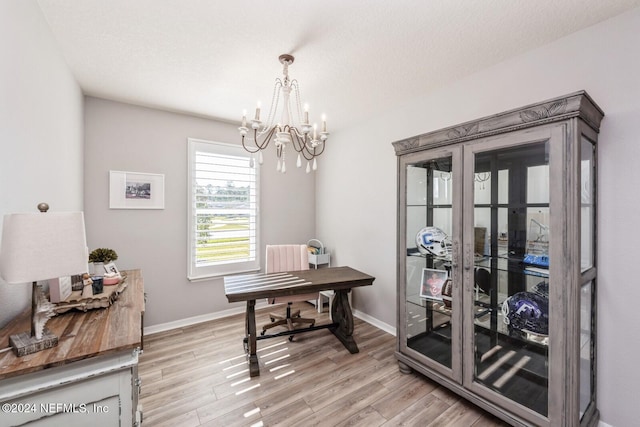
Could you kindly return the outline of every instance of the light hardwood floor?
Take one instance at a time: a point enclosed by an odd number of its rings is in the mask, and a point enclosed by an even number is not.
[[[146,336],[139,369],[142,380],[141,402],[144,410],[144,425],[149,427],[232,426],[453,426],[501,426],[505,424],[419,374],[400,374],[394,355],[395,337],[356,318],[354,336],[361,352],[351,355],[327,329],[295,336],[293,343],[284,337],[258,341],[261,375],[250,379],[243,349],[244,315],[234,315],[226,318]],[[293,307],[301,309],[303,317],[316,317],[318,324],[329,323],[327,313],[318,314],[310,303],[296,303]],[[257,310],[257,326],[268,323],[268,311],[283,310],[284,305]]]

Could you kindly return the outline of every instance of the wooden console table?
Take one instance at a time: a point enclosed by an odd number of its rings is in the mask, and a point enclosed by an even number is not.
[[[225,277],[225,293],[229,302],[246,301],[246,335],[244,339],[247,349],[251,377],[260,375],[257,353],[257,340],[278,336],[328,328],[343,344],[352,354],[359,351],[353,336],[353,317],[348,298],[348,294],[353,287],[372,285],[375,278],[349,267],[330,267],[328,268],[266,274],[262,273]],[[332,319],[334,323],[289,331],[271,335],[257,337],[255,318],[255,299],[279,297],[319,292],[325,290],[334,290],[336,294],[331,307]]]
[[[57,346],[40,352],[21,357],[16,357],[11,350],[0,353],[0,425],[20,425],[33,422],[37,425],[97,425],[102,426],[139,425],[141,417],[138,407],[139,379],[137,373],[138,355],[142,347],[142,317],[145,309],[143,280],[139,270],[126,271],[128,286],[110,307],[81,312],[73,310],[54,317],[47,322],[47,328],[60,338]],[[30,307],[0,331],[0,348],[7,346],[9,335],[29,330],[31,311]]]

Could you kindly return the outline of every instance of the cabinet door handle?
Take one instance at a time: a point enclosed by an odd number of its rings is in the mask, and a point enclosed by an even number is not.
[[[464,268],[465,270],[469,270],[471,269],[473,264],[472,259],[471,251],[471,247],[470,243],[465,245],[464,264]]]
[[[454,240],[452,244],[452,264],[451,264],[453,268],[457,268],[459,264],[459,255],[458,251],[459,245],[457,240]]]

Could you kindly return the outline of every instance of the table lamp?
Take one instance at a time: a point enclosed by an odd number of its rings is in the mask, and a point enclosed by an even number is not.
[[[31,331],[9,336],[9,343],[18,357],[56,346],[59,338],[45,327],[46,321],[54,315],[53,306],[46,298],[38,281],[80,274],[87,271],[88,253],[83,212],[46,213],[48,206],[45,202],[37,205],[41,213],[23,213],[9,214],[4,216],[0,254],[0,276],[9,284],[19,284],[32,283],[32,298]]]

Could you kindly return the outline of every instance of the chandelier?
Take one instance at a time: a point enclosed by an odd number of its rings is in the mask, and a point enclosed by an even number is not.
[[[307,161],[306,172],[317,169],[317,156],[322,154],[329,134],[327,130],[326,116],[322,115],[322,130],[318,133],[317,124],[310,125],[308,106],[304,105],[304,114],[300,104],[299,85],[296,79],[290,80],[288,73],[288,68],[294,61],[294,56],[287,54],[279,55],[279,60],[283,67],[283,79],[277,78],[275,82],[269,113],[265,122],[260,120],[261,105],[258,101],[254,119],[250,121],[251,134],[247,124],[246,110],[243,111],[242,124],[239,129],[244,149],[251,154],[250,166],[254,167],[255,163],[254,154],[257,154],[259,164],[263,163],[262,151],[266,149],[273,139],[276,148],[277,158],[277,170],[286,174],[286,152],[288,147],[292,147],[297,153],[296,167],[302,167],[302,157]],[[294,95],[295,119],[292,111],[291,98],[292,93]],[[279,111],[281,105],[281,115],[280,121],[275,121]]]

